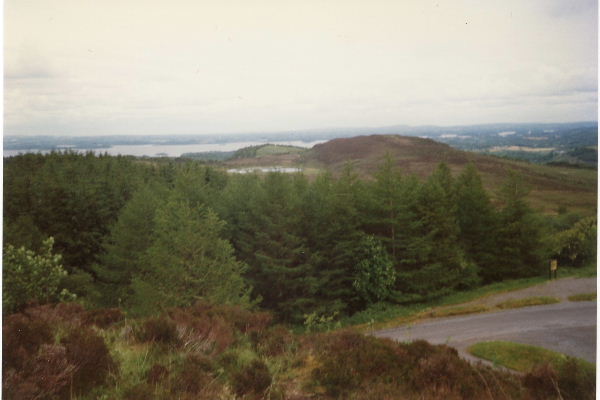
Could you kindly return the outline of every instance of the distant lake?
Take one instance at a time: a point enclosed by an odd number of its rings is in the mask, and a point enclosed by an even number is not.
[[[70,150],[81,152],[92,151],[97,154],[104,153],[111,155],[118,155],[147,156],[154,157],[159,156],[178,157],[185,153],[211,152],[214,151],[234,151],[246,147],[260,145],[267,143],[285,145],[290,145],[307,148],[310,148],[317,144],[326,142],[326,140],[320,140],[311,142],[295,141],[256,141],[240,142],[205,144],[172,145],[158,144],[136,145],[117,145],[107,148],[100,148],[90,149],[80,148],[74,149],[69,147]],[[42,150],[33,148],[25,150],[3,150],[4,157],[8,157],[26,153],[49,153],[51,150]],[[67,148],[62,148],[58,150],[67,150]]]
[[[286,167],[275,166],[273,167],[252,167],[232,169],[228,169],[227,172],[232,173],[238,173],[242,174],[258,172],[274,172],[291,173],[302,172],[302,168]]]

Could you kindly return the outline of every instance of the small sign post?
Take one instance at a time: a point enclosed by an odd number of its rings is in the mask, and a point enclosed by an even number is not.
[[[552,259],[551,261],[550,259],[550,270],[549,268],[550,279],[552,279],[552,276],[554,272],[554,279],[558,278],[557,277],[557,270],[558,264],[556,259]]]

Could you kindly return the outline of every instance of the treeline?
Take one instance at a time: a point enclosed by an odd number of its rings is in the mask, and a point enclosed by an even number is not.
[[[597,150],[592,148],[577,148],[567,151],[551,151],[547,152],[525,151],[512,150],[492,151],[494,152],[486,151],[485,154],[508,159],[521,160],[533,163],[544,164],[567,167],[580,168],[597,169]]]
[[[338,178],[326,173],[311,180],[301,174],[230,175],[197,162],[144,161],[129,157],[96,156],[92,154],[54,153],[47,155],[26,155],[4,159],[4,258],[17,260],[33,269],[48,264],[56,271],[56,262],[46,263],[27,256],[21,246],[38,254],[61,254],[65,274],[56,290],[64,295],[75,295],[92,306],[120,306],[134,314],[149,315],[171,307],[186,307],[201,299],[218,303],[257,305],[273,312],[279,319],[298,324],[308,315],[349,315],[375,302],[411,303],[423,301],[492,281],[544,274],[549,256],[559,257],[561,263],[580,266],[595,256],[596,220],[565,212],[553,217],[537,215],[526,203],[527,187],[518,175],[511,174],[493,197],[485,190],[474,166],[467,167],[455,178],[443,163],[425,181],[400,173],[391,158],[386,158],[372,181],[360,180],[349,165]],[[35,292],[35,274],[18,275],[5,264],[5,288],[15,301],[4,311],[19,310]],[[6,279],[18,280],[22,293],[11,293]],[[53,253],[48,250],[48,236],[54,239]]]

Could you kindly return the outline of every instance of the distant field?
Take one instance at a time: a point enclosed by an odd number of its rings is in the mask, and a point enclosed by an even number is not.
[[[506,151],[515,151],[536,152],[550,152],[556,150],[555,148],[551,147],[542,148],[522,146],[494,146],[496,147],[492,147],[487,151],[491,152]]]
[[[293,146],[279,145],[267,144],[257,149],[256,156],[260,157],[265,155],[286,154],[293,154],[300,153],[306,150],[306,149],[299,147]]]
[[[303,152],[307,149],[300,147],[288,145],[265,144],[264,145],[252,146],[243,148],[238,150],[233,154],[232,159],[257,158],[268,156],[277,155],[281,155],[298,154]]]

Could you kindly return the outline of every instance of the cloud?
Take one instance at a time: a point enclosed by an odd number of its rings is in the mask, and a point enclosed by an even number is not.
[[[60,72],[52,63],[51,59],[43,54],[35,45],[22,45],[18,46],[6,47],[5,54],[4,79],[9,80],[44,79],[55,78],[59,76]]]
[[[563,18],[567,18],[581,16],[581,15],[598,17],[598,4],[597,0],[579,0],[575,1],[553,0],[548,0],[542,4],[549,14],[554,17]]]
[[[59,132],[71,134],[152,133],[196,133],[298,129],[328,126],[415,124],[460,124],[511,121],[514,115],[525,121],[528,110],[532,121],[579,117],[590,120],[590,102],[597,102],[597,32],[596,3],[547,0],[487,2],[461,1],[349,1],[309,2],[233,1],[228,3],[176,1],[172,3],[106,0],[103,4],[70,0],[35,2],[20,0],[6,3],[5,92],[5,130],[14,134]],[[552,105],[546,114],[535,102]]]

